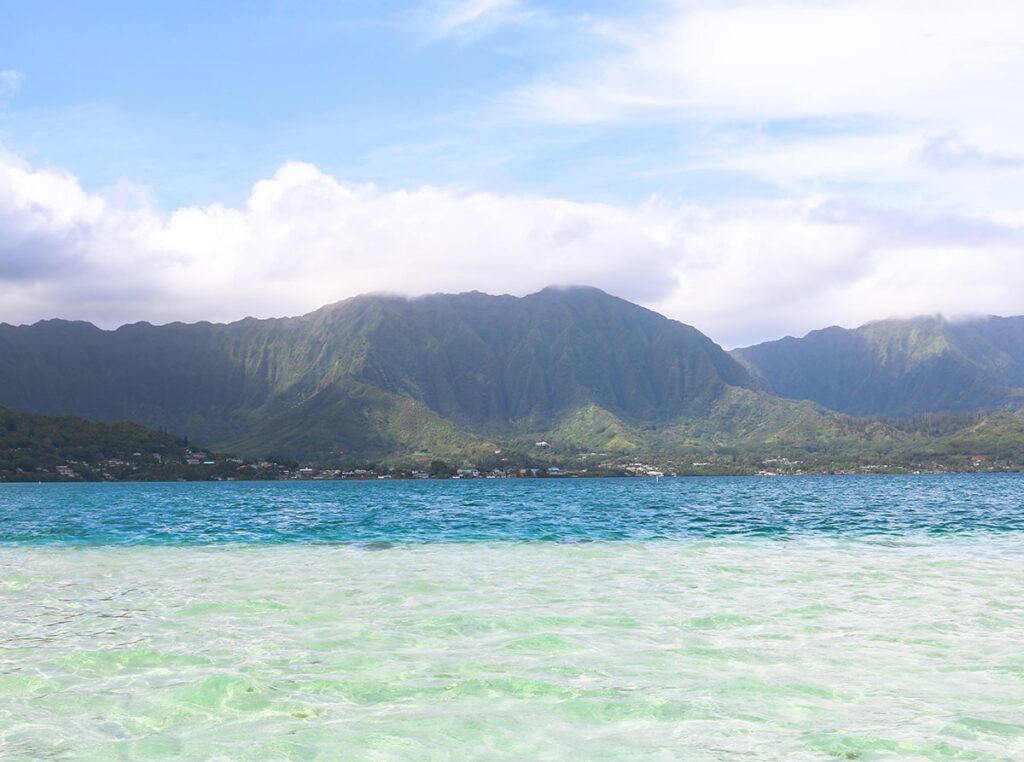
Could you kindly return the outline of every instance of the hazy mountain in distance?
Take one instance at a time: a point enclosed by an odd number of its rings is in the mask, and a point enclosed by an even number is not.
[[[1024,317],[993,317],[954,323],[938,317],[920,317],[911,319],[877,321],[852,330],[834,327],[813,331],[802,338],[789,337],[734,351],[732,355],[742,362],[766,391],[787,398],[812,400],[828,408],[853,415],[900,415],[991,410],[1018,407],[1024,402]]]

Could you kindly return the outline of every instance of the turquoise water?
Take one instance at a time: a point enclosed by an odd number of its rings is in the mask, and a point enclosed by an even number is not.
[[[768,478],[582,479],[128,484],[0,484],[0,545],[142,544],[303,543],[419,543],[423,542],[673,540],[734,536],[758,536],[778,539],[809,534],[842,535],[1024,531],[1024,477],[1017,474]]]
[[[0,485],[0,757],[7,759],[936,759],[1024,760],[1024,478],[1017,476],[904,477],[473,482],[160,485]]]

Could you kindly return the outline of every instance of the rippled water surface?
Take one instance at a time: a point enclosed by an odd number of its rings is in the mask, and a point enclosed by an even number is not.
[[[937,476],[888,478],[621,480],[509,482],[0,486],[0,757],[7,759],[697,759],[1024,759],[1024,477]]]
[[[979,531],[1024,531],[1024,477],[1017,475],[935,475],[931,476],[754,478],[602,479],[483,480],[464,481],[280,482],[261,483],[0,485],[0,544],[157,544],[381,542],[437,542],[551,540],[653,540],[745,535],[775,537],[805,534],[956,533]]]

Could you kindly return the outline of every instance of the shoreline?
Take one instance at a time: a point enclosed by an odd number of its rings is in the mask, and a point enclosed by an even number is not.
[[[57,478],[53,479],[0,479],[0,485],[145,484],[270,484],[349,483],[411,483],[492,482],[530,482],[534,481],[605,480],[649,481],[693,479],[792,479],[837,477],[987,476],[1024,474],[1024,468],[986,470],[967,470],[815,471],[796,473],[734,473],[724,472],[702,473],[671,473],[658,476],[624,474],[588,474],[580,473],[537,476],[459,477],[424,478],[405,476],[391,476],[359,478],[348,477],[243,479],[233,478],[161,479],[116,479],[94,480]]]

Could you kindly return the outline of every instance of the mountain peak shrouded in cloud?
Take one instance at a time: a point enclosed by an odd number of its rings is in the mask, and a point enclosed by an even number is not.
[[[523,297],[472,292],[411,297],[373,294],[353,297],[293,318],[155,326],[142,322],[104,331],[88,323],[53,320],[17,327],[0,324],[0,404],[21,410],[113,421],[133,419],[227,451],[258,457],[273,454],[319,462],[490,460],[500,451],[516,461],[548,455],[578,459],[673,457],[721,449],[748,457],[777,457],[784,452],[834,465],[836,458],[908,457],[905,447],[924,444],[930,453],[977,452],[978,442],[957,445],[947,439],[997,423],[983,445],[1005,457],[1020,440],[1024,394],[1024,318],[991,318],[958,325],[933,317],[873,322],[853,331],[834,327],[729,353],[695,328],[591,287],[547,288]],[[835,411],[862,416],[933,416],[922,420],[849,419]]]
[[[709,209],[656,199],[634,206],[576,202],[539,195],[503,194],[430,186],[401,191],[345,182],[307,163],[287,162],[272,176],[256,183],[243,206],[191,206],[164,213],[142,196],[88,191],[68,172],[36,168],[11,154],[0,155],[0,239],[2,321],[18,323],[49,317],[84,318],[108,326],[137,321],[216,320],[298,314],[349,295],[379,290],[413,294],[477,289],[523,295],[555,283],[588,283],[700,327],[727,345],[750,343],[831,323],[856,325],[885,314],[941,313],[1013,313],[1023,310],[1024,268],[1017,267],[1024,235],[1019,227],[987,220],[950,222],[835,201],[745,201]]]
[[[949,320],[937,315],[873,321],[853,330],[836,327],[813,331],[800,339],[790,337],[734,351],[733,355],[741,361],[766,390],[784,397],[812,400],[829,408],[853,415],[919,415],[925,413],[1020,407],[1024,385],[1024,317],[995,317]]]
[[[299,314],[356,293],[387,291],[409,295],[472,290],[527,295],[551,283],[588,283],[699,327],[727,346],[742,346],[832,323],[853,327],[882,315],[1024,313],[1024,139],[1020,134],[1024,65],[1024,5],[1010,0],[907,2],[781,0],[774,2],[537,3],[524,0],[436,0],[379,6],[252,4],[240,35],[238,16],[218,6],[137,8],[116,16],[41,2],[19,6],[0,33],[0,321],[28,322],[47,317],[85,318],[103,325]],[[98,39],[106,41],[109,56],[91,55]],[[76,59],[73,71],[53,62]]]
[[[746,389],[753,384],[739,363],[697,330],[592,288],[547,289],[522,298],[488,296],[481,293],[435,294],[414,299],[376,295],[356,297],[289,320],[245,320],[227,324],[128,325],[106,332],[88,324],[53,320],[23,327],[0,326],[0,404],[47,413],[71,412],[100,419],[132,418],[185,433],[203,442],[235,442],[231,450],[290,452],[301,457],[328,457],[333,448],[363,442],[365,457],[376,446],[354,430],[379,423],[376,416],[416,415],[425,426],[481,441],[489,429],[509,434],[549,430],[554,423],[596,406],[605,419],[652,423],[703,413],[732,388]],[[311,433],[307,424],[316,416],[322,420]]]

